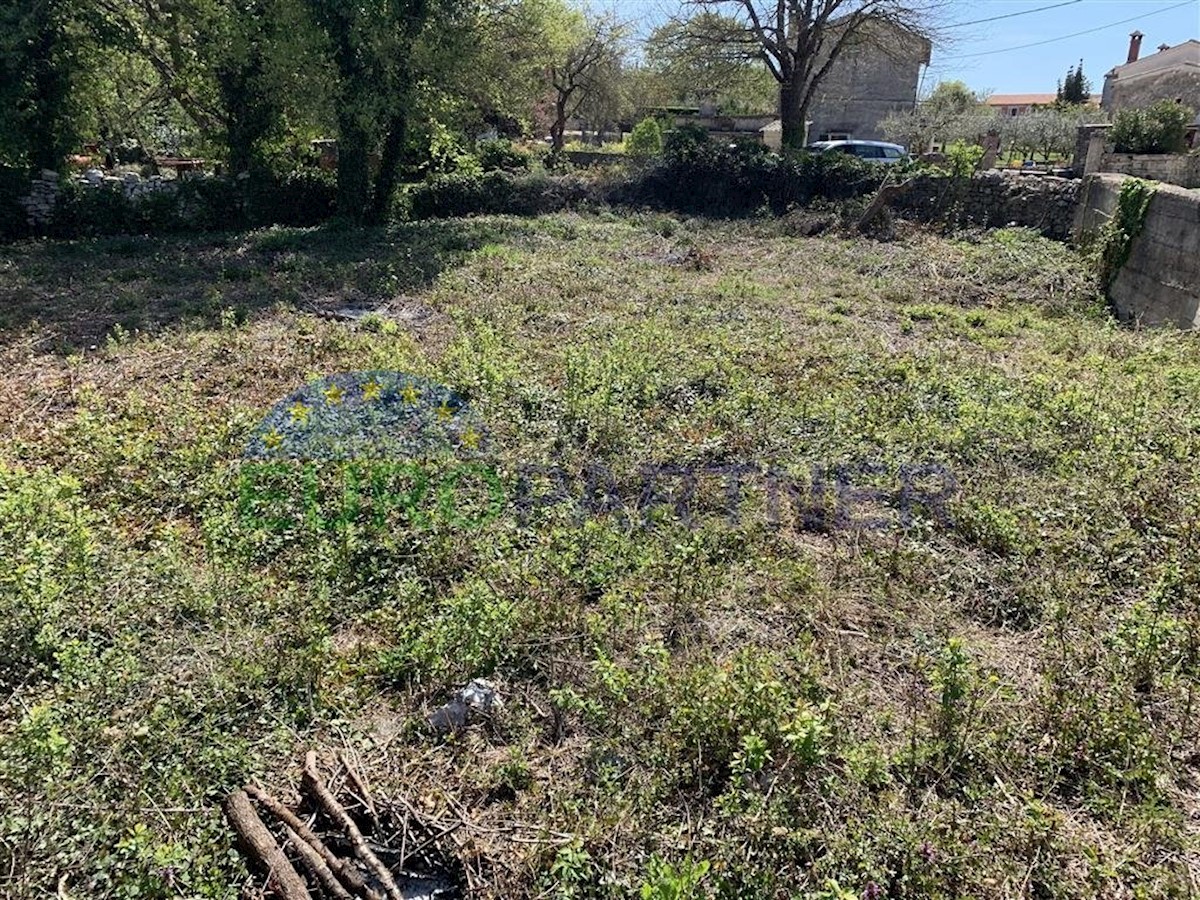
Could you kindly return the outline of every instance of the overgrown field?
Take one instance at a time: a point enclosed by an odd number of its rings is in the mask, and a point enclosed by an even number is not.
[[[789,220],[725,224],[652,216],[559,216],[435,221],[380,231],[274,229],[241,235],[8,245],[0,257],[0,896],[253,897],[264,881],[240,856],[218,805],[225,793],[251,779],[290,799],[307,748],[355,759],[378,797],[460,826],[442,839],[456,878],[492,897],[1189,897],[1200,891],[1200,335],[1126,330],[1108,319],[1082,259],[1021,230],[951,239],[912,231],[893,243],[789,236]],[[437,455],[403,471],[380,460],[279,464],[265,488],[242,451],[271,406],[311,380],[360,370],[413,373],[467,399],[485,437],[457,460]],[[455,734],[435,735],[426,716],[477,676],[494,682],[504,706]],[[351,319],[331,312],[382,306],[384,313]],[[406,504],[374,486],[403,480]]]

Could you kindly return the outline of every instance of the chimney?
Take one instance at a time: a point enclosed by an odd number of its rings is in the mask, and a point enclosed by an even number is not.
[[[1170,49],[1172,46],[1166,43],[1162,44],[1158,45],[1157,50],[1158,52],[1162,52]]]
[[[1139,59],[1141,42],[1144,36],[1142,32],[1136,30],[1130,34],[1130,41],[1128,55],[1126,64],[1133,63]]]

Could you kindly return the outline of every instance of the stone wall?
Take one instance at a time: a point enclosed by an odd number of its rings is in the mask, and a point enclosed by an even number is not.
[[[960,181],[949,177],[926,174],[917,176],[911,189],[893,204],[903,215],[923,221],[948,220],[955,224],[988,227],[1022,226],[1036,229],[1048,237],[1065,240],[1071,236],[1080,184],[1079,180],[1012,172],[990,171],[975,174],[970,180]]]
[[[1200,188],[1200,154],[1122,154],[1114,152],[1104,152],[1101,157],[1095,171],[1129,175],[1140,178],[1170,183],[1185,188]]]
[[[148,195],[176,190],[177,182],[156,175],[144,180],[136,173],[127,173],[122,176],[105,175],[100,169],[90,169],[73,179],[82,190],[109,190],[121,192],[126,198],[135,202]],[[27,223],[30,227],[39,230],[46,227],[51,223],[61,190],[59,174],[52,170],[44,170],[31,183],[30,193],[18,201],[25,211]]]
[[[1151,200],[1142,232],[1133,242],[1129,258],[1110,287],[1109,296],[1120,318],[1140,325],[1175,325],[1182,328],[1200,328],[1200,193],[1168,184],[1160,184]],[[1087,176],[1083,181],[1074,231],[1077,240],[1085,240],[1096,233],[1113,215],[1122,182],[1129,176],[1102,173]]]

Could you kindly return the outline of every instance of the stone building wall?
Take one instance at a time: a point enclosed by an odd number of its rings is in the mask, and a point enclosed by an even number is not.
[[[816,141],[825,133],[844,133],[854,139],[885,140],[879,124],[890,112],[910,110],[915,106],[921,65],[929,62],[930,46],[928,41],[910,33],[889,31],[872,34],[860,45],[846,49],[818,87],[809,110],[809,141]]]
[[[1178,100],[1195,111],[1200,112],[1200,41],[1192,40],[1117,67],[1106,74],[1102,102],[1102,107],[1111,114],[1125,108],[1141,108],[1162,100]]]

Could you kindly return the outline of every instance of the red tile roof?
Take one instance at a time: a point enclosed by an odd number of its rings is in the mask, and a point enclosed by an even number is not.
[[[1055,93],[1032,93],[1030,94],[993,94],[985,101],[988,106],[1052,105],[1058,97]]]

